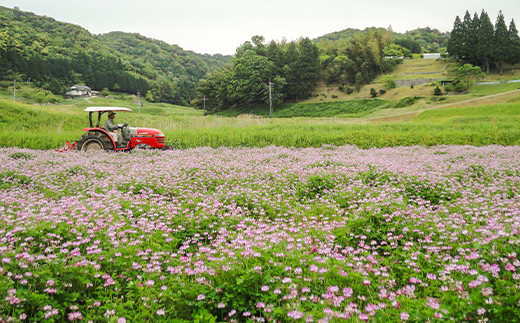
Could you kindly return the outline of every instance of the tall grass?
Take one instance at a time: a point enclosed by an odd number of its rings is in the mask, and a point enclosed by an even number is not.
[[[126,122],[134,126],[150,127],[162,130],[166,136],[166,144],[178,148],[188,148],[200,146],[261,147],[273,145],[291,147],[318,147],[324,145],[355,145],[363,148],[423,145],[428,146],[444,144],[471,145],[479,146],[496,144],[501,145],[520,145],[520,102],[462,108],[449,108],[425,111],[409,122],[367,123],[360,119],[332,118],[263,118],[246,116],[235,118],[168,113],[163,110],[126,113],[117,113],[116,122]],[[74,141],[80,138],[84,127],[88,126],[88,114],[80,108],[72,106],[34,106],[0,100],[0,147],[18,147],[38,149],[52,149],[63,146],[66,141]]]
[[[520,145],[520,128],[513,123],[496,125],[485,122],[471,124],[459,125],[419,124],[413,123],[371,124],[359,124],[325,125],[314,126],[306,124],[279,126],[254,126],[247,128],[225,127],[217,128],[183,129],[175,131],[166,131],[167,143],[178,148],[185,148],[201,146],[217,147],[222,146],[234,146],[261,147],[273,145],[277,146],[300,147],[318,147],[324,145],[355,145],[361,148],[423,145],[430,146],[444,144],[469,145],[480,146],[497,144],[502,145]]]

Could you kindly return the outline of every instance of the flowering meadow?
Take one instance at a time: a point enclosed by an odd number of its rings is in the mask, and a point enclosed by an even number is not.
[[[269,147],[261,148],[202,148],[163,151],[135,151],[131,153],[64,153],[9,148],[0,150],[0,321],[93,321],[124,322],[147,321],[250,322],[333,322],[341,321],[404,322],[444,321],[501,322],[520,322],[520,146],[444,146],[359,149],[353,146],[310,148]]]

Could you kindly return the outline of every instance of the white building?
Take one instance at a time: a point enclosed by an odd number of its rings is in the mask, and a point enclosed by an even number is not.
[[[89,97],[93,95],[93,91],[87,86],[81,85],[73,85],[67,93],[66,91],[66,95],[72,97]]]
[[[441,59],[441,54],[439,53],[424,53],[423,56],[424,59]]]

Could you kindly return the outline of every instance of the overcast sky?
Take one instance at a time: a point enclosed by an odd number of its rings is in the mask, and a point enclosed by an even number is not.
[[[180,46],[184,49],[202,53],[217,54],[234,54],[237,47],[255,35],[265,36],[266,40],[280,41],[284,38],[291,41],[303,36],[313,38],[329,33],[349,28],[363,29],[367,27],[391,27],[396,32],[403,32],[423,27],[435,28],[441,31],[451,31],[456,16],[463,18],[466,11],[479,14],[484,8],[494,24],[499,10],[503,11],[507,26],[513,18],[520,29],[520,0],[367,0],[323,0],[319,1],[297,0],[140,0],[89,0],[83,1],[61,0],[0,0],[0,5],[11,8],[17,7],[24,11],[28,11],[78,25],[95,34],[100,34],[115,31],[133,32]]]

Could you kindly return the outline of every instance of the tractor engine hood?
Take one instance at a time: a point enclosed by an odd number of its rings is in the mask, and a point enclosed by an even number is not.
[[[133,137],[164,137],[164,134],[159,130],[152,128],[129,127],[130,133]]]

